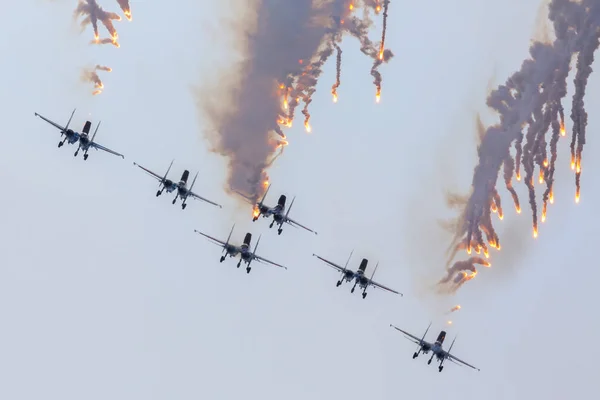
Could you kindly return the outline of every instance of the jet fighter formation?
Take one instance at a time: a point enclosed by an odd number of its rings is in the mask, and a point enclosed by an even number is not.
[[[225,242],[198,230],[193,231],[208,239],[222,248],[222,254],[219,261],[224,262],[227,257],[234,258],[239,257],[237,268],[241,266],[242,262],[246,264],[246,272],[250,274],[252,261],[273,266],[288,270],[286,266],[269,260],[256,254],[261,235],[251,251],[252,233],[247,232],[241,245],[231,244],[231,237],[235,228],[234,224]],[[178,182],[168,177],[175,160],[172,160],[164,175],[160,175],[145,167],[135,162],[133,164],[158,181],[159,185],[156,194],[158,198],[164,191],[175,194],[172,204],[176,203],[179,197],[182,201],[181,206],[185,210],[187,198],[198,199],[217,207],[222,208],[220,204],[203,197],[192,191],[196,182],[199,172],[196,173],[189,188],[187,185],[190,172],[185,168]],[[336,284],[338,288],[343,282],[354,283],[350,291],[354,292],[357,286],[362,290],[362,298],[366,299],[367,289],[371,286],[402,296],[403,294],[373,280],[379,265],[378,261],[369,278],[366,273],[369,260],[363,257],[357,270],[353,270],[347,267],[354,253],[354,249],[343,267],[334,262],[315,254],[312,255],[342,274]],[[100,125],[100,121],[90,139],[89,134],[92,125],[90,121],[86,121],[81,132],[77,132],[69,127],[75,113],[75,109],[64,127],[37,113],[34,114],[60,130],[61,138],[58,147],[62,147],[65,143],[74,144],[79,143],[74,155],[77,156],[80,150],[83,151],[83,158],[87,161],[89,149],[101,150],[124,158],[124,156],[95,142],[95,138]],[[265,200],[270,188],[270,184],[261,200],[255,204],[251,202],[254,209],[252,219],[254,223],[262,214],[263,218],[272,218],[269,228],[277,225],[278,236],[282,233],[284,224],[302,228],[309,232],[317,234],[317,232],[303,225],[289,217],[290,211],[294,203],[295,196],[292,200],[288,208],[286,208],[287,195],[281,193],[276,205],[272,207],[265,204]],[[444,360],[466,365],[474,369],[478,369],[450,354],[454,340],[447,352],[441,347],[446,335],[446,331],[441,331],[435,343],[430,343],[424,340],[425,335],[420,339],[398,328],[394,327],[420,346],[417,352],[413,354],[414,359],[422,352],[426,354],[431,351],[432,355],[428,362],[429,365],[435,356],[439,362],[439,371],[442,372]],[[243,194],[238,193],[248,200]]]

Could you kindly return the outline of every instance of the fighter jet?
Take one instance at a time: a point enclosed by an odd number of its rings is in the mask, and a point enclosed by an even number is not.
[[[431,357],[428,361],[428,366],[432,361],[435,356],[439,362],[439,366],[438,369],[440,373],[443,369],[443,361],[448,360],[457,364],[462,364],[477,370],[480,371],[480,369],[469,364],[459,359],[450,353],[456,339],[456,336],[451,344],[450,348],[446,352],[442,347],[442,345],[446,336],[446,332],[441,330],[434,344],[425,341],[424,339],[432,323],[430,323],[422,338],[419,338],[395,326],[390,324],[390,326],[404,334],[409,339],[418,345],[418,351],[413,354],[413,360],[422,352],[427,355],[429,351],[433,351]]]
[[[273,216],[273,220],[268,228],[272,228],[274,224],[278,224],[278,234],[281,235],[283,224],[286,223],[296,227],[300,227],[315,234],[318,233],[295,221],[288,216],[293,205],[295,198],[293,198],[289,208],[286,210],[286,195],[280,195],[277,205],[271,208],[263,203],[270,188],[270,184],[259,203],[255,205],[253,216],[253,222],[257,220],[261,214],[265,219]]]
[[[86,161],[88,157],[88,152],[90,148],[99,149],[117,156],[124,158],[123,155],[99,144],[93,141],[96,135],[101,122],[99,122],[90,140],[89,135],[91,127],[91,121],[86,121],[81,133],[74,131],[68,127],[76,110],[74,109],[65,127],[63,127],[56,123],[37,113],[34,114],[55,127],[61,131],[61,139],[64,134],[64,139],[57,144],[59,148],[63,146],[65,142],[73,144],[79,141],[79,145],[74,155],[76,157],[81,149],[84,153],[83,157]]]
[[[243,260],[247,265],[246,270],[249,274],[251,269],[250,265],[253,260],[264,263],[287,269],[287,267],[268,260],[255,254],[260,240],[260,235],[257,241],[253,251],[250,251],[250,247],[252,235],[251,233],[246,233],[243,243],[241,246],[234,245],[229,242],[235,226],[234,224],[226,242],[220,240],[196,230],[193,230],[197,233],[204,236],[218,245],[222,247],[225,254],[220,257],[220,262],[223,262],[227,256],[232,257],[236,257],[239,253],[240,259],[236,267],[239,268]]]
[[[205,198],[191,191],[199,174],[197,172],[189,189],[187,187],[187,182],[189,175],[189,171],[185,169],[179,182],[175,182],[167,178],[169,172],[174,161],[174,159],[171,163],[164,176],[162,177],[148,169],[134,162],[133,164],[137,166],[159,181],[159,189],[156,194],[156,197],[160,196],[165,189],[169,193],[176,191],[176,195],[171,204],[175,204],[179,196],[182,200],[182,209],[185,209],[187,205],[186,202],[188,197],[190,196],[195,199],[199,199],[216,206],[222,209],[222,206]]]
[[[338,288],[342,283],[344,281],[351,282],[354,280],[354,285],[351,290],[351,293],[353,293],[357,285],[363,289],[362,297],[364,299],[367,295],[366,291],[369,286],[372,286],[386,290],[393,293],[403,295],[403,294],[378,283],[372,280],[374,276],[380,262],[378,262],[370,278],[365,276],[365,271],[368,263],[367,259],[363,258],[357,271],[355,272],[347,268],[349,262],[354,251],[352,251],[344,267],[338,265],[315,254],[312,255],[323,261],[329,266],[341,272],[342,274],[336,285]]]

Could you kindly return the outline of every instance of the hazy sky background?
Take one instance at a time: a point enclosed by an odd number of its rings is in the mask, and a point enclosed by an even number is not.
[[[391,3],[386,44],[397,56],[380,69],[383,75],[382,103],[376,106],[369,61],[352,38],[345,40],[339,103],[333,105],[329,90],[335,79],[335,58],[327,64],[311,106],[313,134],[303,133],[300,114],[288,135],[290,144],[270,172],[273,185],[267,200],[273,204],[280,193],[298,196],[290,216],[320,232],[318,236],[287,226],[280,237],[265,219],[252,224],[250,211],[223,192],[226,160],[209,152],[190,87],[226,67],[231,56],[223,45],[230,2],[132,2],[133,21],[116,23],[122,48],[88,46],[92,27],[79,36],[71,20],[76,1],[8,1],[0,33],[3,133],[0,137],[0,174],[5,194],[0,198],[2,258],[0,281],[0,398],[13,400],[198,399],[399,399],[542,399],[585,398],[598,391],[600,320],[596,296],[600,273],[597,267],[597,205],[600,192],[597,133],[600,128],[600,78],[593,72],[588,87],[589,132],[583,155],[582,202],[574,205],[574,178],[569,169],[568,139],[560,142],[555,201],[536,241],[532,240],[529,208],[517,218],[503,184],[499,184],[506,216],[497,226],[503,248],[492,255],[492,264],[452,298],[435,298],[424,287],[441,276],[447,237],[436,228],[436,219],[453,215],[444,207],[444,190],[468,191],[476,159],[475,112],[485,111],[485,97],[490,81],[496,86],[521,66],[536,28],[540,2],[516,0],[497,2],[474,0]],[[433,340],[441,328],[448,330],[448,343],[458,334],[453,354],[483,369],[479,372],[448,363],[442,374],[424,358],[410,359],[416,347],[389,327],[390,322],[421,335],[430,320],[435,321],[427,339]],[[238,242],[246,231],[263,236],[257,253],[289,267],[288,271],[256,264],[249,275],[231,259],[219,265],[220,249],[192,232],[196,228],[225,240],[234,221]],[[363,256],[381,264],[375,279],[406,294],[403,298],[371,289],[365,301],[347,285],[334,287],[339,275],[311,256],[313,252],[343,264],[354,247],[353,268]],[[154,197],[158,184],[132,165],[133,160],[161,174],[175,157],[171,176],[178,179],[183,169],[201,172],[195,187],[200,194],[224,205],[222,210],[191,200],[186,210],[170,204],[171,196]],[[103,122],[96,141],[126,155],[125,160],[94,150],[87,161],[73,157],[74,146],[57,147],[59,132],[33,115],[36,111],[64,125],[75,106],[74,128],[81,129],[86,118]],[[106,91],[92,98],[89,85],[78,83],[82,65],[108,64],[115,71],[101,74]],[[459,302],[463,307],[448,328],[443,312]],[[102,0],[103,8],[120,13],[116,1]],[[569,115],[572,91],[564,104]],[[525,189],[517,186],[524,205]]]

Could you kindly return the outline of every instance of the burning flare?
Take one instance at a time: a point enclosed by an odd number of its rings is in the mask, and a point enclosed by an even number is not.
[[[596,50],[600,45],[600,2],[596,0],[551,0],[549,4],[549,17],[555,28],[556,38],[553,43],[533,42],[530,48],[531,57],[522,64],[521,69],[488,96],[487,105],[501,115],[499,124],[489,127],[483,134],[478,148],[479,162],[474,171],[471,193],[461,211],[453,242],[449,248],[453,258],[459,248],[466,248],[469,255],[472,248],[485,245],[483,235],[499,247],[499,241],[490,218],[497,197],[496,184],[499,172],[503,166],[504,182],[511,195],[518,214],[521,210],[518,197],[512,185],[513,174],[520,181],[522,168],[525,175],[523,180],[528,190],[528,199],[532,214],[533,237],[538,237],[538,207],[534,185],[534,169],[539,166],[539,182],[546,185],[542,198],[542,223],[547,219],[547,202],[554,203],[553,189],[558,139],[566,135],[564,110],[562,104],[567,92],[567,80],[570,70],[571,59],[576,56],[577,62],[571,111],[571,119],[573,123],[570,147],[571,157],[571,169],[575,172],[576,202],[580,199],[580,183],[582,156],[587,124],[587,113],[584,106],[584,96]],[[475,276],[472,258],[466,261],[458,261],[448,268],[447,276],[440,281],[450,293]],[[511,156],[510,149],[514,142],[515,156]]]
[[[91,95],[97,95],[103,92],[104,87],[103,83],[98,75],[96,71],[103,71],[110,72],[113,70],[109,67],[100,65],[96,65],[93,69],[85,69],[82,71],[81,80],[84,82],[90,82],[94,84],[94,90]]]
[[[283,137],[282,127],[291,127],[297,107],[303,102],[304,127],[308,132],[312,131],[309,108],[325,63],[336,52],[336,81],[331,90],[333,101],[337,101],[341,70],[341,40],[344,35],[350,35],[359,40],[361,52],[373,60],[371,71],[378,95],[380,96],[382,78],[378,68],[393,57],[393,53],[382,44],[373,43],[368,36],[373,23],[369,15],[382,7],[377,0],[330,0],[325,1],[281,1],[251,2],[254,8],[250,14],[257,16],[258,21],[242,20],[243,26],[236,27],[235,32],[240,32],[239,41],[245,43],[244,65],[242,69],[235,68],[234,72],[224,73],[221,79],[207,80],[215,86],[198,88],[197,102],[204,120],[208,121],[210,126],[207,132],[213,144],[213,150],[229,159],[228,187],[232,192],[236,192],[255,202],[264,194],[265,189],[260,183],[268,178],[266,170],[286,147],[272,137],[278,136]],[[254,32],[247,28],[256,24],[261,28]],[[358,8],[363,8],[364,13],[358,13]],[[382,5],[387,9],[387,0]],[[384,20],[387,25],[387,11]],[[232,74],[240,74],[232,79]],[[382,41],[386,38],[383,32]]]

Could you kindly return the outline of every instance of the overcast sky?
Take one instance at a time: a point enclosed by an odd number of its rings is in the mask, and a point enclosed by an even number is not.
[[[381,104],[375,105],[370,65],[352,38],[345,39],[339,103],[333,104],[328,90],[335,79],[335,61],[328,62],[311,106],[313,134],[304,133],[299,117],[288,135],[290,144],[270,171],[272,187],[267,201],[274,203],[280,193],[297,196],[291,216],[319,232],[318,236],[286,226],[281,237],[262,219],[252,224],[250,210],[225,194],[226,160],[210,152],[190,88],[230,62],[220,37],[228,10],[226,2],[180,1],[176,6],[156,1],[132,1],[133,22],[116,22],[122,48],[89,46],[91,27],[80,35],[71,20],[76,1],[8,1],[0,33],[3,132],[0,136],[0,177],[4,190],[0,202],[0,377],[0,398],[13,400],[250,399],[467,399],[585,398],[598,391],[600,320],[596,296],[600,273],[597,267],[597,201],[600,191],[595,134],[600,128],[600,78],[592,73],[586,99],[589,120],[587,144],[583,154],[582,203],[574,205],[574,178],[569,171],[568,140],[560,143],[555,201],[536,241],[531,237],[529,208],[517,217],[504,187],[499,186],[507,216],[498,228],[503,252],[492,255],[492,269],[482,271],[453,297],[436,297],[426,287],[442,275],[447,236],[439,232],[435,220],[453,215],[444,206],[444,190],[468,191],[476,159],[475,114],[485,113],[485,93],[518,69],[538,28],[539,1],[506,0],[501,2],[475,0],[390,3],[387,43],[397,56],[380,69],[384,78]],[[421,336],[431,319],[434,323],[427,339],[434,340],[440,329],[448,330],[448,340],[459,334],[452,353],[482,369],[481,373],[449,363],[441,374],[422,357],[410,359],[416,347],[388,326],[392,323]],[[404,293],[404,298],[372,289],[365,301],[347,285],[334,287],[339,275],[311,256],[312,252],[343,264],[352,248],[354,269],[362,256],[381,263],[375,279]],[[154,197],[158,184],[132,165],[133,160],[161,174],[175,157],[171,176],[178,179],[183,169],[200,172],[195,188],[199,194],[224,205],[223,210],[192,200],[185,211],[170,204],[171,196]],[[219,265],[220,249],[193,232],[195,228],[225,240],[235,221],[234,239],[240,242],[246,231],[263,235],[257,254],[288,266],[288,271],[257,264],[249,275],[231,259]],[[87,161],[73,157],[74,146],[57,147],[59,132],[33,115],[35,111],[64,125],[75,106],[74,128],[81,129],[86,119],[103,122],[96,141],[126,155],[124,159],[93,151]],[[106,91],[92,98],[89,86],[78,82],[82,65],[108,64],[115,71],[101,74]],[[120,13],[116,0],[101,0],[103,8]],[[441,314],[457,303],[464,308],[450,317]],[[571,92],[564,105],[570,113]]]

